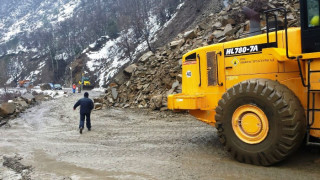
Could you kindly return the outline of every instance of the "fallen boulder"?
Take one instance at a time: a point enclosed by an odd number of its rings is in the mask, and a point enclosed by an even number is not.
[[[22,100],[16,102],[17,105],[22,107],[23,108],[27,108],[28,106],[28,104],[24,101],[20,101]]]
[[[184,38],[185,40],[192,39],[196,37],[196,34],[194,30],[190,30],[192,31],[188,31],[184,33]]]
[[[40,88],[42,91],[47,90],[51,90],[51,86],[48,84],[43,84],[39,86],[41,87]]]
[[[162,102],[163,96],[161,95],[155,95],[157,96],[153,96],[150,101],[150,106],[153,110],[160,109],[162,106]]]
[[[148,52],[144,54],[144,55],[140,57],[139,61],[142,62],[143,62],[147,61],[150,57],[154,55],[155,54],[151,51]]]
[[[94,103],[103,103],[103,98],[95,98],[93,99]]]
[[[96,103],[94,104],[95,108],[93,109],[97,110],[101,110],[103,105],[101,104],[103,103]]]
[[[33,94],[29,93],[22,95],[22,99],[23,97],[27,103],[30,104],[34,103],[35,102],[35,98]]]
[[[184,43],[185,42],[184,39],[179,39],[181,40],[173,41],[170,43],[170,48],[173,49],[179,46],[182,46]]]
[[[113,99],[116,100],[118,96],[118,92],[116,88],[112,88],[111,90]]]
[[[0,116],[5,117],[6,117],[13,114],[15,112],[16,108],[15,104],[11,103],[4,103],[0,105]]]
[[[133,64],[124,69],[124,72],[129,75],[131,75],[137,67],[137,65],[135,64]]]

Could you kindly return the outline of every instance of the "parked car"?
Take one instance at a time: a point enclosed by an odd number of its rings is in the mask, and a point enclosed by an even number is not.
[[[62,90],[62,86],[59,84],[54,84],[54,89],[57,90]]]

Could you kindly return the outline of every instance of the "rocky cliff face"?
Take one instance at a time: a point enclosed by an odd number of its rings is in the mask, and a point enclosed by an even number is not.
[[[247,1],[243,0],[239,0],[224,8],[220,13],[212,13],[206,16],[189,30],[179,34],[173,41],[157,49],[153,52],[149,52],[140,57],[139,61],[130,65],[121,73],[115,78],[114,83],[110,84],[107,90],[104,103],[108,106],[124,107],[125,108],[130,107],[149,108],[165,110],[167,103],[167,94],[181,93],[181,85],[182,81],[181,68],[181,61],[182,55],[193,49],[208,45],[237,39],[246,37],[249,30],[250,23],[243,13],[242,8],[246,6],[255,10],[260,13],[261,25],[262,30],[265,29],[265,18],[262,12],[265,10],[277,7],[285,7],[288,11],[287,17],[289,26],[299,26],[299,1],[295,0],[272,1],[260,0],[262,1],[251,0]],[[278,23],[281,25],[283,21]]]
[[[167,14],[168,18],[164,21],[159,21],[157,12],[159,12],[158,6],[150,9],[148,17],[144,19],[147,22],[144,28],[136,27],[135,23],[129,26],[129,29],[121,32],[117,38],[113,39],[107,36],[103,36],[93,43],[78,56],[75,61],[71,64],[73,77],[73,82],[80,78],[82,71],[96,83],[96,86],[104,87],[110,83],[116,74],[120,72],[129,64],[136,61],[146,51],[154,51],[158,48],[169,42],[181,32],[192,26],[208,15],[220,11],[223,5],[221,0],[204,0],[200,1],[188,0],[185,1],[178,1],[179,3],[174,5],[173,14]],[[129,24],[137,20],[129,18]],[[133,38],[136,37],[138,32],[138,38]],[[143,30],[140,33],[139,30]]]
[[[82,64],[86,67],[80,67],[81,71],[92,71],[91,75],[96,78],[107,79],[111,77],[114,73],[106,77],[105,71],[110,71],[108,65],[117,64],[114,68],[122,65],[135,58],[137,53],[144,50],[146,45],[143,44],[146,34],[148,40],[153,41],[152,36],[179,10],[178,5],[182,4],[185,0],[178,0],[172,1],[164,0],[160,3],[153,0],[145,1],[109,0],[61,0],[57,1],[51,0],[3,0],[0,5],[0,65],[4,70],[0,72],[0,86],[6,85],[14,85],[17,80],[27,79],[32,80],[34,84],[48,82],[57,82],[61,83],[70,82],[67,78],[70,73],[69,67],[71,62],[80,58]],[[120,15],[131,13],[127,10],[133,11],[137,18],[151,16],[145,23],[139,24],[135,27],[131,26],[126,26],[128,21],[128,17]],[[98,51],[112,51],[112,56],[105,56],[104,52],[98,54]],[[122,63],[113,63],[114,54],[120,54],[117,58]],[[82,53],[84,54],[89,53],[88,59],[82,59]],[[138,47],[137,52],[132,50],[131,47]],[[133,6],[140,3],[144,6]],[[132,41],[128,46],[124,43]],[[116,43],[118,47],[113,48]],[[108,49],[112,45],[112,50]],[[107,47],[104,43],[108,42]]]
[[[70,31],[66,28],[71,28],[70,23],[75,11],[79,9],[82,1],[72,0],[66,0],[54,1],[46,0],[42,1],[38,0],[4,0],[0,5],[1,12],[0,13],[0,65],[6,71],[1,71],[1,86],[5,83],[9,84],[19,79],[28,79],[36,81],[41,79],[45,81],[58,80],[64,73],[64,67],[76,53],[76,47],[72,47],[70,42],[78,31]],[[68,40],[64,32],[71,33]],[[85,43],[79,43],[79,50]]]

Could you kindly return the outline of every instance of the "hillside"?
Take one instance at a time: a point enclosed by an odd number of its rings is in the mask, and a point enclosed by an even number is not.
[[[105,99],[105,105],[128,108],[129,107],[149,108],[162,110],[166,110],[167,102],[167,95],[177,93],[181,93],[182,77],[181,71],[182,67],[181,59],[184,54],[191,50],[204,46],[212,44],[221,43],[241,38],[247,37],[250,29],[250,23],[242,11],[243,7],[249,7],[260,13],[261,29],[265,30],[265,19],[263,11],[271,8],[280,7],[288,7],[288,26],[299,26],[299,1],[273,1],[269,2],[265,0],[256,1],[254,0],[247,1],[239,0],[227,7],[218,13],[212,13],[205,16],[191,26],[189,30],[186,30],[181,33],[172,41],[157,49],[153,52],[149,52],[140,57],[139,61],[130,65],[114,79],[113,83],[109,87]],[[284,22],[282,20],[280,24]]]
[[[122,66],[136,60],[140,53],[148,49],[153,50],[168,42],[180,32],[186,29],[203,16],[209,11],[217,12],[221,9],[222,3],[218,1],[211,1],[207,0],[201,2],[189,0],[164,0],[160,2],[153,0],[134,1],[120,0],[115,3],[111,0],[102,1],[98,0],[61,0],[57,1],[49,0],[40,1],[36,0],[4,0],[0,5],[0,64],[4,69],[0,74],[0,86],[15,86],[18,80],[26,79],[31,80],[35,84],[49,82],[71,84],[70,69],[73,66],[74,82],[78,82],[81,72],[87,73],[96,84],[96,86],[103,86],[115,75]]]
[[[129,30],[121,32],[119,38],[113,39],[107,36],[103,36],[93,43],[78,56],[75,61],[71,64],[73,77],[73,82],[80,78],[83,71],[88,76],[90,76],[92,80],[96,80],[96,86],[105,87],[110,83],[114,76],[123,70],[125,66],[133,62],[137,61],[140,56],[147,51],[156,51],[157,48],[169,42],[180,33],[191,27],[199,21],[210,14],[217,12],[219,12],[222,7],[222,3],[218,1],[206,0],[201,3],[197,1],[188,0],[180,3],[176,8],[174,14],[170,15],[170,19],[166,23],[162,24],[156,21],[156,16],[148,16],[147,27],[143,30],[142,35],[147,30],[147,39],[143,35],[137,39],[133,38],[136,36],[134,28],[130,28]],[[156,8],[149,11],[152,12],[156,12]],[[71,77],[67,77],[68,80]]]
[[[81,52],[98,39],[103,36],[107,36],[112,39],[116,39],[121,35],[123,31],[127,31],[131,28],[135,29],[133,38],[136,42],[143,36],[143,32],[139,30],[151,23],[148,20],[136,27],[132,27],[133,23],[127,26],[126,19],[131,7],[131,14],[136,14],[136,18],[143,20],[149,15],[154,15],[154,20],[159,26],[169,20],[172,14],[176,12],[177,6],[183,2],[179,0],[173,1],[164,0],[161,4],[154,1],[141,1],[133,2],[135,6],[130,5],[131,1],[124,0],[120,0],[115,3],[111,0],[104,1],[98,0],[89,1],[85,0],[58,0],[60,1],[46,0],[42,1],[36,0],[3,0],[0,5],[0,64],[5,70],[0,72],[0,84],[15,85],[16,80],[27,79],[31,80],[36,84],[44,82],[57,82],[62,83],[67,82],[65,75],[69,73],[68,66]]]

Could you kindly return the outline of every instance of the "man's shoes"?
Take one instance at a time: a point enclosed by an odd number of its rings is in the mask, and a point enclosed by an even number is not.
[[[91,131],[91,128],[88,128],[88,131]]]
[[[80,128],[80,134],[82,134],[83,128]]]

